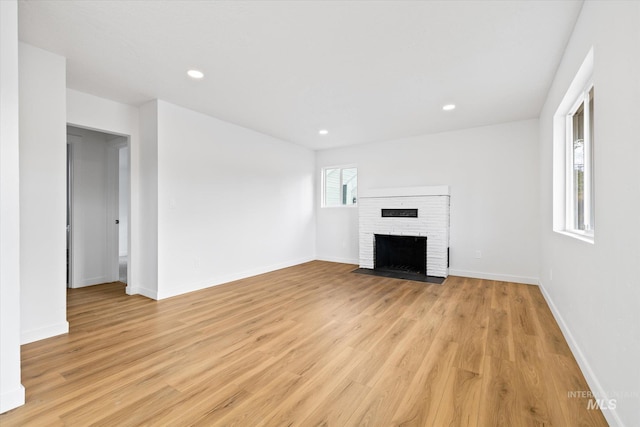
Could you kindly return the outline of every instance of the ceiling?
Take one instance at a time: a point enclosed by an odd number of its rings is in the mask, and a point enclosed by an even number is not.
[[[19,1],[19,31],[21,40],[67,57],[67,87],[136,106],[157,98],[314,149],[320,149],[472,127],[537,117],[582,5],[582,1],[237,1],[46,1],[25,0]],[[185,74],[192,68],[204,71],[205,78],[196,82]],[[451,112],[442,111],[442,105],[452,103],[458,106]],[[329,130],[327,135],[318,135],[320,128]]]

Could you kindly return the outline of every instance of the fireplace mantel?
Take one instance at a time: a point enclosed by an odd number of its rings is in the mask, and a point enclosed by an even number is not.
[[[371,189],[362,191],[358,198],[361,198],[401,197],[434,196],[450,196],[450,191],[449,186],[443,185],[439,186],[408,187]]]

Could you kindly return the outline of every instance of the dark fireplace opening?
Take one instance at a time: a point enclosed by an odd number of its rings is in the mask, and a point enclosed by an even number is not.
[[[384,235],[375,234],[374,269],[380,271],[390,271],[426,275],[427,269],[427,237]]]

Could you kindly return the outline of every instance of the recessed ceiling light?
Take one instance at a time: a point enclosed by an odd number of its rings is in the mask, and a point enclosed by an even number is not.
[[[193,69],[187,71],[188,76],[194,79],[201,79],[204,77],[204,73],[201,71]]]
[[[327,135],[329,133],[328,130],[324,129],[321,130],[320,129],[318,133],[321,135]]]
[[[441,108],[445,111],[450,111],[455,109],[457,107],[453,104],[448,104],[446,105],[445,105]]]

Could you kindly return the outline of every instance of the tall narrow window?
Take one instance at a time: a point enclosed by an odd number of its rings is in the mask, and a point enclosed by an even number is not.
[[[553,120],[553,230],[558,233],[593,244],[595,237],[594,145],[594,102],[594,86],[593,79],[594,49],[591,48],[577,71],[556,111]]]
[[[568,114],[567,121],[568,136],[567,143],[569,166],[567,170],[567,230],[587,234],[592,234],[594,229],[593,182],[593,166],[594,90],[591,86],[580,94],[572,113]]]
[[[357,167],[331,167],[329,168],[324,168],[322,177],[323,183],[323,196],[322,205],[326,207],[357,205]]]

